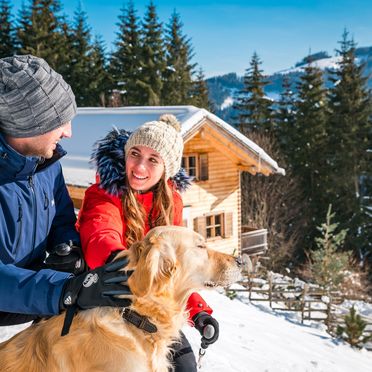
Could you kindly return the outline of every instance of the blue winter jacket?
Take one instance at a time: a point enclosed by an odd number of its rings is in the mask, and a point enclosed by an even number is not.
[[[59,160],[66,153],[58,144],[53,158],[41,163],[39,158],[23,156],[10,147],[0,134],[0,284],[0,311],[16,313],[44,315],[59,314],[59,300],[64,283],[71,274],[47,269],[35,271],[45,258],[47,250],[57,244],[71,240],[78,242],[79,238],[75,228],[75,216],[72,202],[68,194]]]

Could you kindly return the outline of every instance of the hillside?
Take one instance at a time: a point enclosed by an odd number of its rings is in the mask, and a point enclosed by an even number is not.
[[[324,71],[325,86],[329,86],[330,71],[337,69],[337,62],[340,57],[330,56],[327,52],[321,51],[305,57],[294,65],[294,66],[267,76],[268,85],[265,88],[265,93],[274,100],[278,100],[282,91],[283,76],[287,76],[293,85],[293,91],[296,91],[296,83],[299,79],[305,66],[310,62]],[[243,87],[243,77],[238,76],[235,72],[210,78],[206,80],[209,90],[209,97],[214,106],[214,112],[220,117],[229,123],[233,123],[236,112],[232,107],[234,102],[234,98]],[[365,64],[364,75],[368,77],[368,87],[372,89],[372,47],[361,47],[356,49],[356,55],[357,63]]]

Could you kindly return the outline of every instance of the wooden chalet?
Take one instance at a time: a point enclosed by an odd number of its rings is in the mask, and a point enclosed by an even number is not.
[[[227,123],[208,111],[191,106],[163,106],[157,107],[95,108],[79,108],[77,117],[73,121],[73,138],[63,143],[63,147],[68,151],[68,156],[61,161],[70,193],[77,208],[80,206],[86,186],[94,182],[94,169],[89,169],[88,161],[94,142],[105,135],[113,126],[129,130],[133,130],[144,122],[157,119],[164,113],[174,114],[180,122],[185,145],[184,149],[183,166],[194,179],[193,186],[183,194],[184,208],[184,225],[197,231],[206,237],[208,245],[218,250],[228,253],[256,253],[266,250],[266,229],[247,231],[241,224],[241,200],[240,177],[243,170],[255,175],[261,173],[267,176],[276,173],[285,174],[284,170],[258,146]]]

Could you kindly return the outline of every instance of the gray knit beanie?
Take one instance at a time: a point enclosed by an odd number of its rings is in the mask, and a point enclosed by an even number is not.
[[[25,138],[44,134],[70,121],[76,115],[76,105],[75,98],[70,86],[64,81],[61,75],[57,73],[49,66],[45,60],[31,55],[17,55],[0,59],[0,132],[13,137]]]
[[[161,157],[165,166],[165,178],[167,179],[176,175],[180,171],[183,149],[183,139],[181,133],[181,126],[175,116],[170,114],[164,114],[159,119],[159,121],[152,121],[144,124],[131,134],[125,146],[125,152],[126,156],[131,148],[140,145],[148,147],[156,151]]]

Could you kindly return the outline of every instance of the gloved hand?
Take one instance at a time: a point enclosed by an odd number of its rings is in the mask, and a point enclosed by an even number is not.
[[[54,270],[59,271],[70,272],[76,275],[80,274],[87,270],[87,266],[83,258],[81,247],[75,243],[71,241],[67,243],[62,243],[55,246],[52,249],[48,250],[49,255],[44,262],[44,267]]]
[[[192,319],[195,325],[195,328],[198,330],[202,337],[201,343],[203,348],[205,349],[211,344],[217,341],[219,334],[219,324],[216,319],[206,312],[202,311],[195,315]]]
[[[63,310],[70,306],[75,304],[82,309],[88,309],[100,306],[125,307],[130,305],[132,294],[128,286],[122,283],[126,283],[133,271],[118,271],[128,265],[128,260],[124,258],[94,269],[78,276],[68,279],[63,289],[60,299],[60,309]],[[126,295],[126,298],[118,298],[117,295]]]

